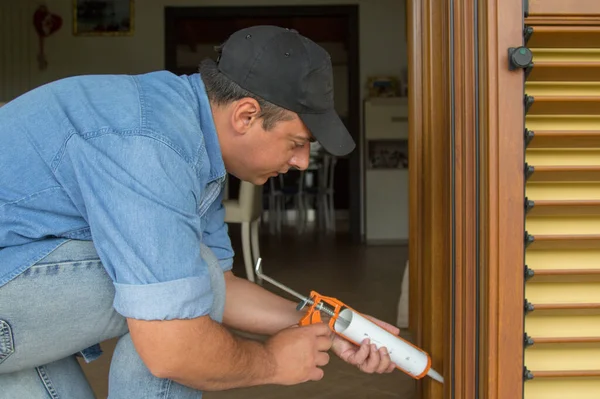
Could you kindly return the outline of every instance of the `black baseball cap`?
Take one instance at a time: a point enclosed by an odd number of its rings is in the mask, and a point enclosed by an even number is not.
[[[334,108],[333,75],[330,55],[323,48],[294,30],[274,26],[262,25],[242,29],[232,34],[220,48],[221,53],[217,61],[219,71],[246,90],[274,104],[298,114],[311,133],[326,151],[336,156],[345,156],[355,148],[354,141]]]

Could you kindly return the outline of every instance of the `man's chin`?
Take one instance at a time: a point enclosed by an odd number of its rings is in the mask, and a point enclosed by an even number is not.
[[[258,176],[242,175],[238,175],[231,172],[227,172],[230,174],[234,176],[239,180],[249,182],[255,185],[263,185],[268,181],[271,176],[269,175]]]
[[[253,184],[258,186],[263,185],[267,183],[270,177],[271,176],[262,176],[254,178],[251,182],[253,183]]]

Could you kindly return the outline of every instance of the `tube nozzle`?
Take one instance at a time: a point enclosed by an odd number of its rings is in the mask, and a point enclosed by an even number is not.
[[[436,371],[432,368],[430,368],[427,374],[429,376],[433,379],[443,384],[444,381],[442,376]]]

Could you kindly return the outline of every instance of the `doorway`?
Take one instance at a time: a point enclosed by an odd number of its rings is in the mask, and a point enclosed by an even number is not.
[[[337,160],[334,179],[334,210],[348,215],[348,229],[352,242],[357,244],[362,242],[361,223],[361,163],[360,93],[358,45],[359,45],[358,5],[346,5],[342,6],[281,6],[249,7],[165,7],[165,69],[176,74],[196,74],[199,62],[206,57],[215,58],[214,46],[221,44],[235,31],[252,25],[274,25],[294,29],[322,46],[331,54],[334,73],[335,101],[336,109],[356,143],[357,147],[352,153]],[[230,175],[229,195],[235,197],[238,191],[239,180]]]

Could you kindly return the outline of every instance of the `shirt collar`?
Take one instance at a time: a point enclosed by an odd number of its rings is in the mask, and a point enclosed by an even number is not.
[[[210,163],[210,174],[209,179],[212,180],[222,178],[226,173],[225,167],[217,134],[209,100],[206,91],[205,86],[199,73],[188,76],[188,78],[198,98],[199,110],[199,115],[200,125],[204,139],[205,145]]]

